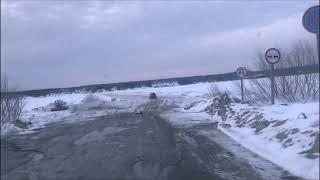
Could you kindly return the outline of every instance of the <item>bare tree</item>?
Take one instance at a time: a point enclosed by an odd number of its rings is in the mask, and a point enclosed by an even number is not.
[[[276,77],[275,80],[275,94],[277,98],[283,99],[289,102],[315,100],[319,99],[319,73],[309,74],[295,75]],[[307,65],[314,65],[318,63],[315,49],[311,45],[308,41],[299,41],[293,45],[292,48],[286,51],[282,49],[281,51],[282,55],[282,59],[276,66],[276,68],[280,68],[301,67]],[[264,78],[259,80],[251,80],[250,83],[251,84],[250,89],[246,89],[246,95],[248,99],[255,100],[268,100],[270,96],[270,82]],[[257,67],[261,70],[265,70],[269,69],[269,64],[265,60],[264,55],[261,51],[256,54],[257,58]]]
[[[299,67],[307,65],[313,65],[317,64],[318,60],[317,59],[316,51],[312,46],[309,41],[301,40],[295,43],[290,49],[285,49],[277,48],[280,50],[281,54],[281,60],[280,62],[276,64],[276,68],[282,68]],[[266,62],[265,57],[265,52],[257,51],[255,57],[257,61],[256,65],[259,70],[266,70],[270,69],[270,65]]]
[[[213,98],[222,94],[221,90],[219,88],[216,84],[212,83],[208,86],[208,87],[207,89],[209,98]]]
[[[6,124],[4,123],[12,122],[19,119],[21,116],[24,105],[24,97],[13,93],[14,89],[10,90],[9,86],[8,79],[6,76],[2,76],[1,79],[1,100],[0,98],[1,106],[1,125]]]
[[[256,102],[260,101],[261,102],[265,102],[269,101],[271,95],[270,90],[270,82],[266,79],[261,79],[259,80],[255,79],[251,79],[253,80],[249,80],[250,85],[248,86],[251,88],[249,88],[245,86],[244,89],[244,96],[246,100],[247,101],[252,102]],[[237,83],[238,88],[240,91],[240,83]]]

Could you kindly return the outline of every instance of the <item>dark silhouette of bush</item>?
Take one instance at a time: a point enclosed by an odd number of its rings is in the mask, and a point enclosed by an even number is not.
[[[61,111],[66,110],[70,107],[68,107],[66,102],[63,101],[58,99],[58,101],[57,99],[54,103],[54,107],[50,110],[53,111]]]
[[[156,93],[150,93],[149,98],[152,99],[157,99]]]
[[[1,118],[1,126],[6,123],[11,123],[15,121],[20,119],[25,103],[25,97],[21,95],[17,94],[10,94],[9,91],[13,93],[16,89],[9,88],[9,84],[8,79],[5,75],[1,75],[1,95],[0,102],[1,106],[0,110]]]

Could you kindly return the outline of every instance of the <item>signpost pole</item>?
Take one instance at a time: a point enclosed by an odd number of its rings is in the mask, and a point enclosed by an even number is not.
[[[271,48],[267,50],[265,56],[266,60],[270,65],[270,79],[271,89],[270,93],[271,103],[272,105],[275,104],[275,86],[274,69],[274,65],[279,62],[281,58],[281,54],[280,51],[274,48]]]
[[[271,64],[271,71],[270,75],[271,85],[271,104],[273,105],[275,102],[275,96],[274,87],[275,89],[274,82],[274,64]]]
[[[243,79],[246,77],[247,71],[244,67],[239,67],[236,72],[238,77],[240,78],[241,86],[241,103],[244,104],[244,88]]]
[[[241,103],[244,104],[244,96],[243,83],[243,78],[241,78]]]
[[[320,32],[319,32],[316,34],[317,38],[317,48],[318,54],[317,52],[318,55],[318,59],[320,65],[320,44],[319,46],[320,42]]]

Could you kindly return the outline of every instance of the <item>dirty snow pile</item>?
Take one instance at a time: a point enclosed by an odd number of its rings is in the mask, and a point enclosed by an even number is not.
[[[228,135],[249,149],[272,162],[298,176],[304,177],[308,179],[319,179],[319,102],[315,103],[294,103],[286,105],[272,105],[258,107],[240,104],[235,103],[231,105],[227,111],[225,120],[219,117],[220,123],[219,128]]]
[[[30,130],[40,128],[44,126],[45,124],[59,120],[66,116],[70,115],[70,111],[63,111],[51,112],[50,109],[55,101],[59,99],[65,101],[68,105],[77,104],[81,102],[81,100],[87,95],[84,93],[75,93],[65,94],[51,94],[47,96],[43,97],[26,97],[21,119],[22,122],[28,122],[32,124],[28,129],[20,128],[15,126],[11,123],[1,124],[1,135],[9,134],[14,133],[29,133]]]

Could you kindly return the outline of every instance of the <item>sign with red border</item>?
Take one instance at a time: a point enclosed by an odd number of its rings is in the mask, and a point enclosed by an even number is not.
[[[304,13],[302,21],[304,28],[308,31],[312,33],[319,33],[320,25],[320,12],[319,5],[311,7]]]
[[[236,72],[237,72],[237,76],[241,78],[244,78],[245,77],[247,72],[246,68],[242,67],[239,67]]]
[[[279,50],[275,48],[271,48],[267,50],[265,54],[265,58],[267,62],[271,64],[275,64],[279,62],[281,58],[281,54]]]

